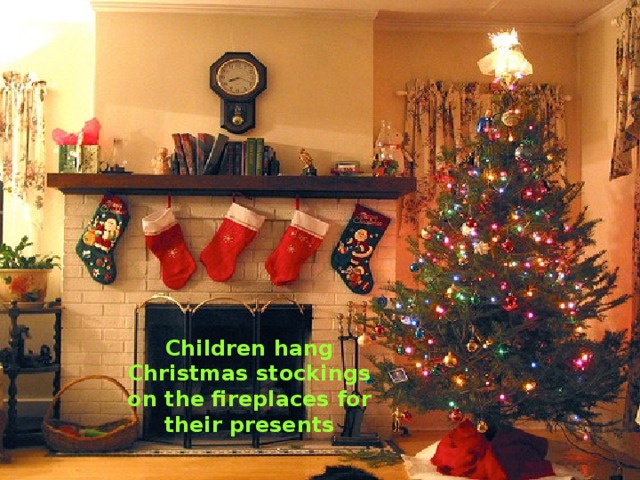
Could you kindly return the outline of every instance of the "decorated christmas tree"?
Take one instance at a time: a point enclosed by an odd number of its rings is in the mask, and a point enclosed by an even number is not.
[[[494,85],[494,109],[478,120],[478,136],[463,150],[443,152],[436,178],[438,192],[418,240],[410,243],[415,260],[409,267],[415,279],[415,286],[399,282],[373,300],[374,318],[360,319],[368,324],[365,332],[392,352],[370,358],[375,365],[369,386],[397,412],[444,410],[454,422],[469,417],[480,432],[493,431],[523,418],[564,426],[583,437],[601,431],[611,420],[600,415],[598,406],[615,401],[625,380],[626,344],[623,332],[606,331],[599,339],[588,333],[592,321],[607,321],[604,313],[627,300],[613,295],[617,276],[593,241],[598,220],[591,220],[574,206],[583,184],[571,182],[564,174],[565,148],[536,118],[536,102],[521,94],[514,79],[502,77]]]

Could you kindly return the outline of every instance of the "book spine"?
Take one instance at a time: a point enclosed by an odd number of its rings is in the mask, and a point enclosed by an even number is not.
[[[194,138],[191,134],[185,133],[180,135],[182,143],[183,150],[187,168],[187,174],[192,175],[196,175],[196,166],[195,151],[194,144],[195,146]]]
[[[205,165],[205,169],[204,173],[207,174],[213,175],[224,174],[221,171],[221,164],[223,160],[224,153],[227,143],[229,139],[225,134],[220,133],[215,141],[208,159]]]
[[[263,162],[264,142],[264,138],[258,137],[256,140],[256,154],[255,173],[258,177],[263,175]]]
[[[233,175],[233,164],[234,146],[232,142],[228,142],[224,149],[222,162],[220,166],[219,173],[221,175]]]
[[[196,171],[198,175],[203,175],[205,172],[205,166],[208,159],[211,153],[214,141],[214,137],[212,135],[205,133],[197,133],[196,152]]]
[[[172,138],[174,142],[174,147],[179,167],[179,175],[188,175],[188,171],[185,159],[185,155],[183,149],[181,135],[177,133],[172,134]]]
[[[246,175],[256,176],[257,171],[257,166],[256,162],[257,154],[257,145],[256,138],[248,138],[246,142],[246,164],[247,168],[246,171]]]

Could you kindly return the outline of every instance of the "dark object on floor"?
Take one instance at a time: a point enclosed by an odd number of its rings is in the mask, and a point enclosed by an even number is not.
[[[377,477],[359,468],[347,466],[327,466],[324,473],[316,476],[310,477],[310,480],[379,480]]]

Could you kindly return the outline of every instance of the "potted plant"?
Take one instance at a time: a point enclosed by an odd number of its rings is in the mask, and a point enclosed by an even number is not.
[[[46,294],[48,274],[53,268],[61,266],[59,262],[60,257],[56,255],[28,255],[24,252],[26,248],[33,245],[25,235],[15,248],[4,244],[0,244],[0,300],[7,303],[14,301],[18,302],[22,308],[43,306]]]

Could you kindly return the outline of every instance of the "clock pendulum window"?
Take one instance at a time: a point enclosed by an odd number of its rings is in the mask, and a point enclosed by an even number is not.
[[[256,121],[255,100],[258,95],[266,89],[267,83],[267,68],[250,53],[246,52],[226,52],[210,66],[210,87],[221,99],[221,127],[234,134],[241,134],[255,127]]]

